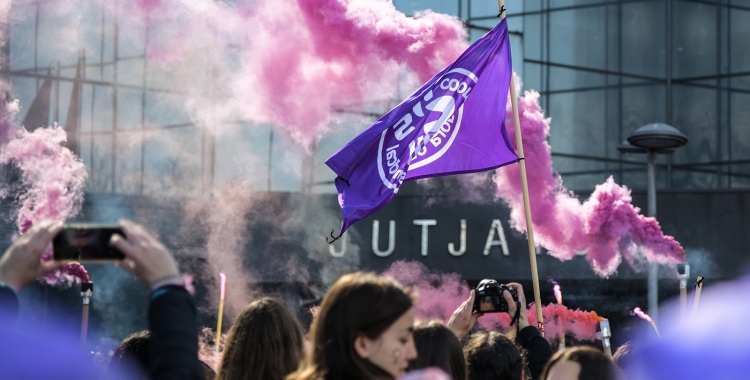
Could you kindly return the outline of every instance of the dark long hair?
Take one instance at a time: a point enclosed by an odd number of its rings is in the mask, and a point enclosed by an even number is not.
[[[333,285],[324,297],[317,316],[311,328],[310,337],[314,347],[310,363],[303,369],[289,377],[290,379],[305,380],[374,379],[392,379],[391,375],[376,365],[358,355],[354,348],[356,338],[363,335],[371,339],[376,339],[414,305],[410,292],[403,290],[401,285],[391,278],[368,273],[358,272],[343,276]]]
[[[564,361],[570,361],[578,363],[582,367],[577,380],[615,380],[620,378],[620,374],[613,361],[607,357],[604,353],[594,348],[586,346],[579,346],[557,352],[547,363],[541,376],[541,380],[546,380],[552,367],[559,362]]]
[[[253,380],[258,379],[281,380],[297,369],[303,357],[303,336],[301,327],[289,310],[279,302],[269,298],[264,298],[248,305],[239,316],[230,331],[223,357],[216,379],[221,380]]]
[[[461,344],[456,336],[446,325],[439,321],[430,321],[428,322],[421,322],[416,325],[414,331],[414,339],[418,357],[409,363],[409,370],[423,369],[429,367],[438,367],[450,374],[452,379],[457,380],[466,380],[466,366]]]
[[[464,353],[466,358],[468,377],[469,380],[515,379],[521,379],[523,368],[523,363],[519,350],[511,340],[505,336],[497,332],[489,331],[483,331],[472,335],[464,348]]]

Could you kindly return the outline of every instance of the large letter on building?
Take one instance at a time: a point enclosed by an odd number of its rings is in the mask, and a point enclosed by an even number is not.
[[[455,250],[454,242],[449,243],[448,246],[449,253],[453,256],[461,256],[465,253],[466,249],[466,234],[467,224],[465,219],[460,219],[460,246],[458,251]]]
[[[417,219],[413,220],[413,224],[422,226],[421,247],[421,256],[427,256],[428,252],[428,230],[429,226],[434,226],[438,223],[435,219]]]
[[[502,249],[504,255],[509,256],[509,251],[503,228],[501,223],[499,219],[494,219],[490,228],[487,239],[484,249],[483,254],[485,255],[489,255],[491,247],[496,245],[500,245]],[[499,236],[499,240],[494,240],[495,230]]]
[[[372,247],[373,253],[377,256],[382,257],[386,257],[391,255],[395,248],[395,238],[396,224],[395,220],[390,220],[389,225],[389,229],[388,248],[384,251],[379,250],[379,220],[374,220],[372,230]]]

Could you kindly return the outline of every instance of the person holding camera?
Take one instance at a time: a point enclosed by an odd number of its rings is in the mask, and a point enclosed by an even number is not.
[[[113,235],[110,243],[127,257],[119,265],[150,287],[148,322],[151,336],[149,375],[151,379],[186,379],[203,380],[203,375],[197,355],[198,349],[196,310],[190,290],[190,284],[180,272],[174,258],[164,245],[142,226],[122,219],[118,224],[124,235]],[[18,312],[18,301],[17,292],[40,277],[62,266],[61,262],[42,262],[41,257],[53,238],[63,230],[63,222],[44,222],[33,227],[17,240],[0,259],[0,317],[13,319]],[[68,373],[86,372],[79,362],[70,361],[67,368],[57,368],[58,372],[54,378],[69,378]],[[13,350],[25,343],[6,339],[0,343],[0,352],[6,349]],[[26,369],[28,375],[45,368],[32,366]],[[15,355],[20,363],[24,360],[19,355]],[[58,353],[68,355],[67,345],[65,351]],[[36,355],[29,360],[39,360]],[[82,379],[90,377],[80,376],[75,378]],[[11,329],[7,324],[1,327]]]
[[[448,322],[448,326],[456,334],[459,339],[463,339],[471,330],[479,317],[485,312],[506,312],[512,317],[512,323],[516,328],[515,343],[505,336],[496,332],[483,331],[470,336],[464,347],[468,376],[468,380],[521,380],[524,364],[529,368],[532,380],[539,379],[547,362],[552,355],[552,349],[536,327],[530,326],[526,311],[526,301],[522,285],[518,283],[498,284],[493,280],[482,280],[476,291],[472,291],[468,299],[458,307]],[[518,346],[528,352],[523,363]]]

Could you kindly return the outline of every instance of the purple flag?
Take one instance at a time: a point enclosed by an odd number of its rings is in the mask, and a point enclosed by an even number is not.
[[[374,213],[389,203],[404,181],[422,178],[490,170],[519,160],[505,131],[505,111],[512,70],[507,22],[504,18],[497,26],[473,44],[455,61],[431,79],[412,95],[382,117],[329,158],[326,163],[338,176],[335,181],[344,218],[341,234],[354,223]]]

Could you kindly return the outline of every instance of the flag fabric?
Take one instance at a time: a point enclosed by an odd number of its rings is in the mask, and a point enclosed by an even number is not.
[[[338,176],[335,181],[344,218],[341,233],[357,221],[371,215],[389,203],[404,182],[415,179],[489,170],[519,161],[505,130],[506,105],[512,70],[507,22],[504,18],[497,26],[470,46],[459,58],[431,79],[407,99],[379,119],[328,159],[326,163]]]

